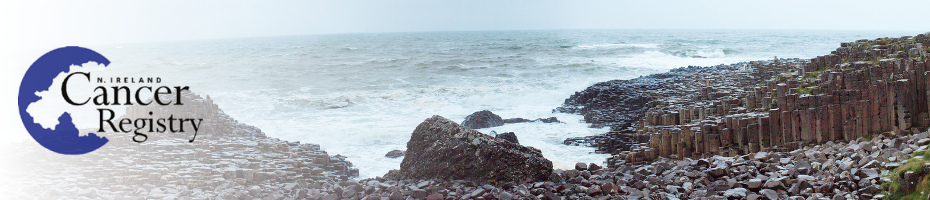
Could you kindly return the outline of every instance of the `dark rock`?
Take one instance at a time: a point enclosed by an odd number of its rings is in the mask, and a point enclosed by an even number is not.
[[[405,155],[405,151],[397,150],[393,150],[389,152],[384,156],[390,158],[394,158],[403,157]]]
[[[384,176],[397,179],[440,179],[444,180],[455,179],[466,180],[476,182],[484,182],[490,180],[499,182],[518,181],[547,181],[552,171],[552,165],[550,161],[544,158],[538,149],[496,139],[461,125],[439,116],[433,116],[416,127],[407,146],[407,151],[399,171],[391,176]]]
[[[611,193],[612,191],[613,190],[617,188],[613,183],[608,182],[600,186],[602,191],[602,192],[607,193]]]
[[[579,171],[583,171],[588,170],[588,168],[586,164],[582,162],[578,162],[577,164],[576,162],[575,169]]]
[[[420,189],[414,189],[412,190],[411,191],[411,196],[419,199],[424,198],[428,196],[428,192],[426,190]]]
[[[763,187],[767,189],[783,190],[786,189],[786,188],[783,182],[781,181],[784,179],[780,178],[771,178],[763,184]]]
[[[540,121],[544,123],[560,123],[560,121],[555,117],[550,117],[548,118],[541,118],[536,120],[539,121]]]
[[[588,170],[593,171],[595,171],[601,169],[603,168],[598,165],[594,163],[590,163],[588,166]]]
[[[747,183],[747,187],[750,189],[757,189],[761,188],[762,184],[762,180],[760,179],[750,179]]]
[[[861,178],[879,177],[879,172],[875,169],[860,169],[858,172],[858,176]]]
[[[510,200],[514,198],[514,195],[506,191],[502,191],[497,195],[496,196],[498,199],[503,200]]]
[[[503,119],[499,116],[487,110],[482,110],[467,116],[461,125],[473,129],[477,129],[493,127],[505,125]]]
[[[514,132],[507,132],[500,134],[496,135],[496,138],[504,139],[505,140],[512,143],[519,144],[519,143],[518,139]]]
[[[881,190],[878,186],[874,185],[869,185],[869,186],[862,188],[856,191],[862,194],[875,194],[881,191]]]
[[[921,177],[920,176],[920,175],[912,171],[908,171],[898,178],[898,179],[901,189],[904,193],[908,193],[912,192],[915,188],[917,183]]]
[[[598,186],[592,186],[594,187],[587,188],[586,192],[588,196],[596,196],[601,194],[602,192],[601,188]]]
[[[705,159],[699,159],[695,162],[694,166],[697,167],[708,167],[710,166],[710,162]]]
[[[544,200],[548,199],[549,200],[561,200],[562,198],[554,193],[550,192],[551,191],[546,191],[544,194]]]
[[[521,118],[510,118],[508,119],[504,119],[504,123],[517,123],[532,122],[532,120]]]
[[[574,178],[578,176],[580,176],[580,172],[577,170],[568,170],[562,173],[566,178],[570,179]]]
[[[431,194],[426,197],[427,200],[441,200],[445,199],[443,195],[439,194]]]
[[[523,118],[515,118],[503,119],[504,123],[517,123],[534,122],[553,123],[562,123],[555,117],[550,117],[548,118],[539,118],[535,120],[531,120]]]
[[[725,168],[717,167],[709,169],[708,170],[704,172],[711,176],[716,178],[719,177],[723,176],[727,174],[727,172]]]

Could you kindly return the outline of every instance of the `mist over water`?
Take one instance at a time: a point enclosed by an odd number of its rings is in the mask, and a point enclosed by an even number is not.
[[[860,39],[912,35],[917,32],[780,31],[607,30],[558,30],[554,31],[517,31],[343,34],[194,41],[97,47],[91,47],[112,60],[112,70],[129,74],[161,77],[166,85],[190,85],[192,91],[201,95],[208,95],[228,114],[240,122],[258,127],[270,136],[285,140],[319,144],[332,155],[341,154],[360,169],[361,177],[374,177],[398,168],[402,158],[385,158],[384,154],[393,149],[405,150],[411,133],[419,123],[435,114],[460,122],[474,111],[489,110],[505,118],[521,117],[531,119],[556,116],[565,123],[554,124],[532,123],[514,124],[478,130],[482,132],[515,132],[521,144],[538,148],[558,168],[570,168],[575,161],[601,163],[608,155],[591,153],[593,148],[561,145],[564,138],[600,134],[608,130],[588,128],[580,116],[551,112],[570,95],[595,83],[615,79],[628,79],[690,65],[704,66],[774,58],[809,58],[830,53],[842,43]]]

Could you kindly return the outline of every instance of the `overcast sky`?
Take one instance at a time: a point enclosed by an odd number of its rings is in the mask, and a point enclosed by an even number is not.
[[[101,1],[97,0],[48,2],[41,1],[1,0],[0,5],[0,64],[5,73],[0,73],[0,94],[14,94],[23,74],[31,62],[49,50],[68,45],[88,46],[111,44],[227,38],[336,33],[498,30],[568,29],[798,29],[821,30],[897,30],[930,31],[930,1],[771,0],[757,1],[744,0],[680,1],[663,0],[643,1],[525,1],[476,0],[458,1],[390,0],[368,1],[349,0],[329,1],[286,1],[264,0],[260,1],[216,0]],[[18,124],[14,98],[1,98],[2,122]],[[22,132],[22,125],[9,126],[16,132]]]
[[[455,1],[392,0],[376,1],[242,1],[234,0],[212,1],[64,1],[51,3],[38,1],[5,1],[0,4],[0,41],[6,46],[52,46],[125,43],[224,38],[332,33],[490,30],[566,29],[811,29],[834,30],[911,30],[930,31],[930,1],[855,1],[843,0],[821,1],[799,0],[757,1],[733,0],[695,1],[515,1],[483,0]]]

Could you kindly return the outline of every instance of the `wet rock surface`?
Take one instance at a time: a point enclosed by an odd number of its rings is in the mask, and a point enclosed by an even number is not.
[[[501,126],[507,123],[524,123],[531,122],[554,123],[562,123],[556,117],[540,118],[533,120],[522,118],[514,118],[502,119],[499,115],[487,110],[483,110],[470,114],[466,118],[461,124],[466,127],[474,129],[478,129],[494,127]]]
[[[393,150],[386,153],[385,157],[392,158],[396,158],[405,156],[405,151],[399,150]]]
[[[461,124],[462,125],[469,128],[476,129],[495,127],[504,125],[504,121],[499,115],[495,114],[490,111],[486,110],[482,110],[471,114],[467,116]]]
[[[543,157],[540,150],[531,147],[527,147],[501,139],[489,136],[451,121],[440,116],[433,116],[420,124],[413,132],[407,144],[407,151],[399,170],[393,171],[385,176],[395,179],[410,179],[467,180],[477,182],[484,182],[490,180],[501,182],[508,181],[518,181],[516,182],[547,180],[551,174],[552,168],[551,162]]]
[[[517,137],[514,132],[506,132],[497,135],[494,137],[499,138],[505,140],[512,143],[519,144],[519,141]]]
[[[551,117],[547,118],[540,118],[533,120],[526,119],[522,118],[514,118],[504,119],[505,124],[506,123],[518,123],[533,122],[552,123],[562,123],[555,117]]]

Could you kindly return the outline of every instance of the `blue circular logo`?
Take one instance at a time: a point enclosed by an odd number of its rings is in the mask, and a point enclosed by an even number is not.
[[[109,60],[102,55],[90,49],[74,46],[69,46],[53,50],[45,54],[35,61],[26,72],[21,83],[18,96],[18,104],[20,116],[27,131],[40,145],[50,150],[61,154],[76,155],[91,152],[103,146],[108,142],[107,138],[98,136],[93,133],[89,133],[85,136],[80,136],[79,131],[74,124],[70,113],[62,112],[58,118],[59,123],[52,129],[43,128],[39,123],[35,122],[33,116],[26,111],[29,105],[43,98],[35,94],[41,91],[52,90],[53,79],[61,73],[69,73],[71,65],[80,65],[90,62],[94,62],[106,66],[110,64]]]

